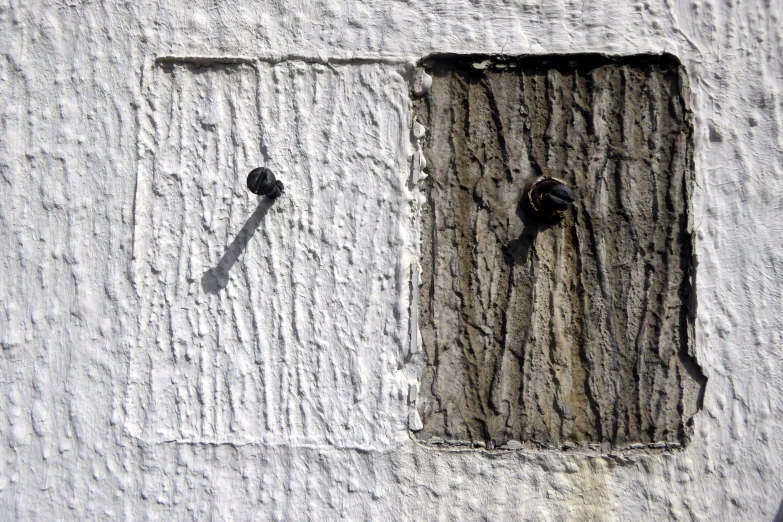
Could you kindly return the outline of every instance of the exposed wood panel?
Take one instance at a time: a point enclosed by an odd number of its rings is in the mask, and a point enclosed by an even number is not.
[[[424,426],[420,436],[500,445],[512,440],[557,447],[575,443],[608,443],[621,448],[633,443],[682,442],[688,438],[688,421],[697,409],[703,376],[688,353],[691,237],[688,231],[688,192],[691,181],[690,119],[681,96],[677,64],[668,58],[639,58],[615,62],[589,55],[545,60],[499,61],[436,59],[431,63],[432,89],[416,106],[416,117],[428,130],[425,151],[430,167],[422,225],[422,279],[419,323],[428,360],[419,407]],[[526,203],[526,189],[540,176],[561,178],[576,190],[579,202],[559,223],[539,223]]]

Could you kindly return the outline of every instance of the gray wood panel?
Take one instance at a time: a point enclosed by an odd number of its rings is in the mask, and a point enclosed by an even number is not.
[[[616,61],[594,55],[550,59],[498,60],[435,58],[426,63],[434,85],[425,97],[414,102],[415,118],[428,129],[423,149],[429,165],[423,187],[428,199],[422,217],[420,325],[424,350],[428,361],[417,406],[424,425],[420,439],[498,445],[514,440],[534,446],[557,447],[596,443],[615,447],[662,442],[678,444],[688,441],[690,420],[699,408],[705,379],[689,352],[692,247],[688,221],[689,189],[691,181],[691,122],[675,59],[668,57],[638,57]],[[554,176],[569,182],[579,196],[576,204],[559,223],[540,223],[525,204],[526,190],[538,176]]]

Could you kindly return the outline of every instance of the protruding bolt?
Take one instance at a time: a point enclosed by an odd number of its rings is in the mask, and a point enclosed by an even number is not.
[[[247,186],[250,191],[256,195],[265,196],[274,199],[278,197],[283,193],[284,187],[283,183],[277,179],[270,169],[263,167],[253,169],[248,175],[247,180]]]
[[[554,178],[539,178],[533,185],[528,192],[528,196],[531,207],[538,216],[545,219],[559,219],[563,213],[572,207],[576,199],[576,196],[573,190],[561,180]]]
[[[430,89],[432,85],[432,77],[425,72],[422,68],[416,70],[414,75],[413,88],[413,92],[415,96],[420,97],[425,95]]]

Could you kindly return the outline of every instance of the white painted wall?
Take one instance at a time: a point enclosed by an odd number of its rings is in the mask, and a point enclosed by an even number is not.
[[[0,239],[0,517],[4,520],[183,519],[522,520],[772,520],[783,515],[783,164],[783,29],[781,1],[744,1],[543,2],[460,0],[433,2],[266,1],[120,2],[7,0],[0,5]],[[408,387],[420,370],[419,355],[410,353],[410,276],[416,250],[416,187],[409,187],[411,142],[407,91],[414,61],[432,52],[565,53],[589,51],[624,54],[667,51],[679,56],[689,72],[696,129],[697,358],[709,378],[703,411],[696,418],[695,440],[684,452],[655,456],[603,456],[538,452],[436,451],[416,445],[407,435]],[[280,174],[289,192],[269,208],[243,189],[246,171],[264,163]],[[223,291],[201,283],[205,271],[230,265],[241,245],[233,242],[244,225],[255,231],[233,266]],[[186,63],[205,62],[232,57],[233,65],[198,69]]]

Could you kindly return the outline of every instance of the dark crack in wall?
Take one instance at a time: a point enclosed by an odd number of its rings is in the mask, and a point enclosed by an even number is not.
[[[690,352],[692,244],[688,226],[689,194],[692,178],[691,124],[680,65],[670,55],[617,58],[583,55],[542,58],[433,57],[423,62],[434,82],[425,97],[414,101],[415,118],[428,129],[422,148],[429,165],[423,185],[427,200],[422,217],[420,327],[427,364],[416,406],[425,427],[416,435],[423,440],[494,447],[516,440],[524,446],[569,448],[585,445],[620,448],[683,444],[689,439],[706,381]],[[538,224],[525,204],[526,190],[538,176],[555,176],[570,183],[579,200],[559,224]]]

